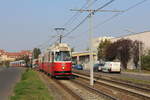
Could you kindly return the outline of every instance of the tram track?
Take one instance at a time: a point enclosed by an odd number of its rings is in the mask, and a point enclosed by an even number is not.
[[[55,100],[83,100],[81,96],[78,94],[77,94],[70,89],[65,85],[60,82],[60,81],[55,79],[51,79],[50,77],[45,74],[41,72],[37,71],[39,74],[39,75],[44,82],[48,87],[51,92],[56,92],[52,94],[55,95],[55,98],[54,96]],[[60,95],[56,95],[54,94],[58,94]]]
[[[59,86],[60,86],[65,90],[71,95],[75,98],[73,99],[80,100],[84,100],[81,96],[81,95],[76,93],[72,91],[73,90],[69,88],[58,80],[54,79],[52,80],[56,82],[55,83],[59,84]]]
[[[60,80],[61,83],[66,86],[70,88],[68,89],[70,89],[74,92],[75,92],[80,95],[80,97],[84,100],[120,100],[112,96],[98,90],[93,87],[90,86],[85,84],[84,82],[80,81],[77,79],[70,79],[72,80],[63,81],[65,80]]]
[[[49,83],[49,80],[52,80],[55,84],[56,86],[56,84],[60,86],[65,91],[70,95],[71,95],[71,100],[119,100],[112,96],[102,92],[92,87],[91,87],[88,85],[83,84],[83,82],[81,82],[76,79],[52,79],[50,78],[46,75],[40,72],[39,72],[40,74],[49,86],[52,83]],[[63,99],[66,100],[68,99]]]
[[[82,81],[76,80],[70,80],[73,82],[85,88],[90,91],[91,91],[96,94],[100,96],[105,100],[120,100],[116,98],[115,97],[108,94],[97,89],[86,84]]]
[[[94,78],[97,80],[102,80],[114,83],[120,85],[125,86],[126,88],[126,86],[130,88],[136,89],[140,91],[147,92],[145,93],[150,93],[150,85],[146,84],[142,84],[129,82],[128,81],[120,80],[119,78],[113,77],[109,75],[94,73]],[[89,73],[82,72],[80,71],[74,71],[76,70],[72,71],[77,74],[79,74],[84,75],[89,77]]]
[[[104,86],[110,89],[119,91],[129,95],[137,97],[141,99],[142,100],[150,100],[150,98],[149,89],[141,88],[143,87],[139,88],[137,86],[126,84],[121,83],[123,82],[119,82],[112,80],[109,78],[94,77],[95,84],[96,83],[100,85],[100,86]],[[80,73],[75,73],[73,74],[83,79],[89,80],[89,75],[79,74]]]

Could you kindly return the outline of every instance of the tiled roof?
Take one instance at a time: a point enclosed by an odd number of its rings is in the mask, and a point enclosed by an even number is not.
[[[31,54],[33,53],[28,50],[23,50],[19,52],[7,52],[1,49],[0,50],[0,54],[3,55],[7,55],[9,57],[15,57],[15,58],[25,55],[33,55]]]

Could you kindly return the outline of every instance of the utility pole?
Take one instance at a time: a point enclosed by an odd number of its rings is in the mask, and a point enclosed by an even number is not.
[[[62,43],[62,35],[60,35],[59,43]]]
[[[89,43],[90,41],[89,45],[90,44],[89,48],[90,56],[90,85],[93,86],[94,82],[93,68],[94,63],[93,60],[93,43],[92,39],[93,35],[93,21],[92,16],[93,18],[93,13],[91,9],[89,12],[90,13],[89,16]],[[91,4],[93,0],[89,0],[88,4],[90,4],[88,5],[90,10],[92,7],[90,5]]]
[[[59,36],[59,43],[62,43],[62,36],[63,38],[62,32],[63,30],[64,32],[65,28],[54,28],[55,32],[56,31]]]
[[[141,73],[141,66],[142,54],[142,44],[143,43],[139,42],[139,70]]]
[[[110,1],[100,8],[95,10],[92,9],[91,5],[93,1],[94,0],[88,0],[88,9],[84,9],[86,10],[82,9],[76,10],[77,9],[73,10],[75,9],[71,9],[71,11],[78,11],[82,13],[83,12],[88,12],[89,14],[88,13],[89,27],[89,45],[90,49],[89,47],[90,59],[90,65],[89,63],[90,67],[90,85],[93,86],[94,82],[93,67],[94,63],[93,58],[93,53],[94,55],[93,50],[93,39],[92,41],[93,37],[93,17],[95,13],[99,11],[100,12],[122,12],[124,11],[112,10],[101,10],[102,8],[109,4],[113,2],[115,0],[112,0]]]

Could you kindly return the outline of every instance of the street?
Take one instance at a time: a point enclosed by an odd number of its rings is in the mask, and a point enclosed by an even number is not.
[[[0,100],[8,100],[10,96],[13,91],[12,90],[15,85],[19,80],[21,76],[21,73],[25,70],[22,68],[0,68]]]

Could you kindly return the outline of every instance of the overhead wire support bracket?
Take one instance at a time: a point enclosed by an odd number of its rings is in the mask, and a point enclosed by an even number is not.
[[[82,13],[85,12],[90,12],[94,14],[94,13],[99,12],[126,12],[122,10],[104,10],[96,9],[98,10],[88,9],[69,9],[72,11],[78,11]]]

